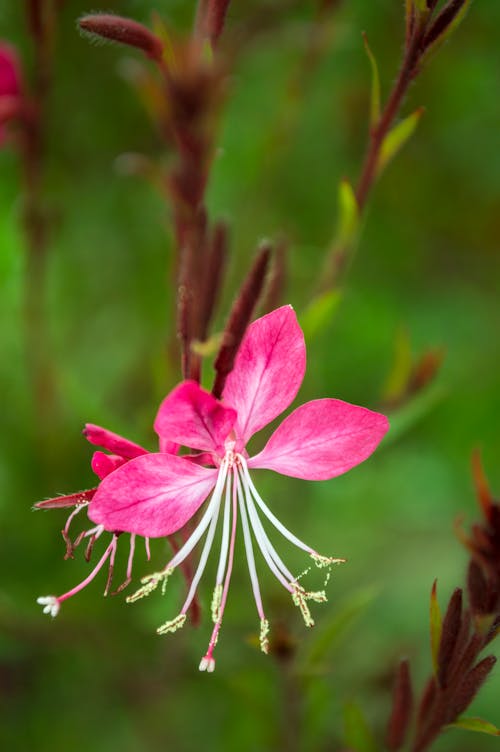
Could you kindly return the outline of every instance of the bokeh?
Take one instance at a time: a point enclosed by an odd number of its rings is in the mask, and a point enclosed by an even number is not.
[[[67,0],[62,9],[56,44],[54,78],[47,115],[44,187],[53,218],[44,294],[48,355],[56,386],[56,410],[37,426],[23,339],[24,241],[20,223],[22,195],[18,155],[5,144],[0,154],[0,381],[1,385],[0,492],[0,738],[3,750],[133,752],[162,750],[339,751],[343,748],[346,717],[359,706],[378,733],[388,717],[393,670],[402,654],[410,657],[417,685],[431,670],[428,630],[429,591],[436,577],[443,606],[453,587],[463,584],[467,556],[453,530],[459,516],[467,526],[478,515],[469,464],[473,448],[480,447],[492,488],[500,493],[499,281],[500,187],[498,38],[500,6],[492,0],[476,1],[454,38],[435,55],[411,90],[403,111],[426,107],[417,131],[377,184],[364,220],[363,234],[337,306],[326,323],[308,337],[308,371],[299,399],[331,396],[389,412],[394,430],[370,460],[337,480],[313,484],[261,472],[259,487],[281,519],[320,551],[348,558],[328,583],[329,603],[315,607],[316,627],[308,632],[286,594],[263,568],[262,585],[274,631],[275,651],[267,658],[256,647],[258,625],[243,556],[239,556],[219,645],[217,671],[209,677],[196,670],[210,631],[211,570],[202,583],[203,624],[160,638],[154,628],[177,613],[184,586],[180,576],[170,582],[166,593],[127,606],[122,596],[101,598],[104,577],[65,605],[55,621],[43,615],[35,597],[68,589],[89,571],[82,555],[63,562],[63,511],[31,512],[34,501],[91,486],[90,449],[80,433],[84,422],[99,423],[153,449],[152,421],[160,400],[181,376],[168,359],[174,338],[174,296],[171,227],[168,208],[152,183],[123,173],[119,155],[136,151],[162,161],[169,157],[124,74],[134,53],[116,46],[94,46],[77,33],[76,18],[91,8],[79,0]],[[264,237],[285,237],[289,246],[285,298],[302,318],[317,286],[336,220],[338,183],[343,176],[357,177],[367,141],[370,73],[360,34],[365,30],[379,62],[384,94],[396,75],[403,38],[403,2],[359,0],[341,3],[323,30],[328,40],[311,70],[304,71],[304,54],[315,3],[281,0],[233,2],[227,32],[253,27],[236,60],[208,192],[210,214],[228,219],[231,230],[231,261],[216,325],[219,330],[258,242]],[[438,373],[417,395],[388,410],[387,384],[402,349],[416,360],[431,349],[444,357]],[[192,0],[108,0],[104,9],[148,23],[153,8],[179,31],[188,29],[195,9]],[[19,46],[28,78],[33,54],[21,3],[0,5],[0,36]],[[496,750],[498,740],[453,729],[435,744],[436,751]],[[488,682],[469,712],[500,724],[498,671]],[[167,544],[154,543],[152,564],[137,556],[137,576],[166,562]],[[297,573],[306,565],[298,552],[288,554]]]

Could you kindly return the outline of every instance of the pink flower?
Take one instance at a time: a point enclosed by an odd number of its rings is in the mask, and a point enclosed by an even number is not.
[[[105,474],[88,504],[88,515],[99,530],[118,531],[151,538],[169,536],[184,527],[211,493],[210,501],[184,545],[160,571],[143,578],[143,587],[127,599],[130,603],[154,591],[187,558],[204,535],[205,539],[190,589],[178,616],[157,628],[161,635],[182,627],[207,563],[220,515],[222,519],[221,545],[212,605],[214,627],[206,654],[200,664],[200,670],[214,671],[213,653],[221,625],[232,572],[238,516],[240,517],[251,583],[261,627],[260,638],[262,650],[267,653],[269,625],[264,611],[254,554],[255,543],[267,564],[299,608],[308,627],[314,624],[307,601],[325,602],[325,590],[308,592],[287,568],[265,530],[263,518],[291,543],[308,553],[317,566],[328,570],[342,559],[324,557],[293,534],[276,518],[256,489],[249,471],[260,467],[306,480],[326,480],[346,472],[372,454],[389,427],[385,416],[335,399],[315,400],[300,406],[283,420],[260,452],[250,458],[245,448],[251,437],[285,410],[296,396],[304,375],[306,360],[304,338],[292,308],[286,305],[255,321],[246,333],[220,401],[192,381],[182,382],[161,403],[154,425],[161,441],[190,448],[199,454],[179,456],[173,452],[143,453],[123,462],[123,453],[118,452],[120,466]]]
[[[5,141],[5,131],[4,124],[6,123],[18,114],[19,109],[22,96],[22,85],[20,64],[18,58],[17,53],[12,46],[4,42],[0,42],[0,146]]]

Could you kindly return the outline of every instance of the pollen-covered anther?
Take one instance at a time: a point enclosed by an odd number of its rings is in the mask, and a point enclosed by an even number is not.
[[[347,561],[343,558],[329,557],[316,553],[311,553],[311,557],[318,568],[323,568],[338,564],[344,563]]]
[[[125,599],[127,603],[133,603],[151,594],[158,586],[162,581],[165,585],[167,579],[173,573],[173,568],[169,568],[169,569],[143,577],[141,581],[144,585]]]
[[[43,611],[44,614],[50,614],[53,618],[56,617],[59,612],[60,608],[60,603],[57,597],[53,596],[45,596],[37,598],[37,603],[44,606]]]
[[[206,655],[201,660],[199,666],[199,671],[205,671],[208,673],[214,672],[215,668],[215,661],[213,657]]]
[[[186,614],[180,614],[172,620],[165,622],[164,624],[157,628],[157,634],[162,635],[175,632],[183,627],[186,621]]]
[[[318,601],[316,598],[312,598],[313,593],[307,593],[300,585],[296,585],[292,592],[292,599],[294,604],[299,608],[305,623],[306,627],[313,627],[315,624],[306,601],[311,599],[321,602],[326,601],[326,596],[323,592],[324,597],[322,601]]]
[[[269,651],[269,630],[270,632],[269,621],[266,619],[261,619],[260,626],[260,630],[259,639],[261,651],[267,655]]]
[[[215,624],[217,622],[220,616],[220,608],[222,600],[223,588],[223,584],[217,584],[214,590],[212,598],[211,607],[211,612],[212,620]]]

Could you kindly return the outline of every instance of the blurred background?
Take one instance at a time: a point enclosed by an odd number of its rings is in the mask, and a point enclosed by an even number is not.
[[[0,152],[0,381],[3,398],[0,443],[1,584],[0,595],[0,739],[9,750],[123,752],[212,749],[340,751],[345,746],[344,725],[359,705],[378,734],[387,722],[393,670],[402,654],[410,657],[418,687],[431,669],[427,601],[436,576],[443,607],[453,588],[463,583],[467,556],[452,530],[459,515],[466,526],[478,516],[470,469],[471,449],[479,446],[493,490],[500,494],[499,259],[500,214],[499,85],[498,37],[500,6],[492,0],[476,3],[452,40],[434,57],[411,90],[404,112],[426,105],[416,134],[377,184],[367,212],[361,242],[336,309],[323,326],[308,331],[308,369],[299,401],[330,395],[390,413],[394,431],[368,462],[332,482],[311,484],[261,471],[257,487],[281,520],[321,552],[347,557],[328,585],[329,603],[314,608],[317,627],[308,633],[286,594],[262,564],[262,586],[274,632],[274,654],[265,658],[254,644],[258,629],[243,555],[238,558],[213,676],[200,675],[196,667],[208,641],[212,570],[203,579],[201,590],[202,626],[159,638],[154,628],[177,613],[184,586],[179,574],[166,592],[128,607],[123,596],[103,599],[104,575],[63,607],[56,621],[42,615],[36,596],[67,591],[90,571],[81,551],[64,563],[63,511],[31,512],[34,501],[92,486],[91,449],[80,434],[84,422],[99,423],[153,449],[152,421],[160,401],[181,375],[164,357],[173,333],[172,243],[168,207],[148,181],[121,174],[115,159],[124,152],[140,152],[160,161],[168,156],[124,74],[133,52],[115,46],[94,47],[76,31],[77,16],[94,9],[79,0],[68,0],[62,8],[55,52],[54,80],[47,111],[44,192],[53,217],[45,286],[46,350],[56,385],[56,410],[39,425],[27,370],[23,334],[24,240],[20,225],[22,194],[19,157],[6,143]],[[404,31],[403,2],[356,0],[342,3],[324,22],[325,45],[309,71],[304,62],[315,7],[312,1],[247,0],[232,4],[227,34],[251,28],[236,59],[208,192],[210,213],[230,221],[232,258],[215,329],[219,328],[260,238],[285,236],[289,245],[285,298],[302,318],[312,297],[335,226],[338,180],[357,176],[367,140],[370,74],[360,36],[364,29],[379,63],[385,94],[397,72]],[[191,0],[107,0],[105,9],[148,23],[154,7],[174,29],[188,30],[195,10]],[[413,397],[387,404],[398,366],[429,354],[443,363],[437,374]],[[0,36],[18,46],[28,80],[33,53],[21,3],[0,5]],[[435,750],[496,750],[498,740],[454,730],[438,740]],[[498,670],[468,712],[500,724]],[[152,564],[136,555],[136,576],[146,574],[167,561],[167,543],[154,543]],[[299,552],[283,552],[294,572],[306,566]]]

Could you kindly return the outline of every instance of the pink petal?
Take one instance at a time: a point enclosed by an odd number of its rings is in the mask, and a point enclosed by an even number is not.
[[[61,496],[38,502],[34,504],[34,509],[41,509],[64,508],[73,507],[87,502],[91,500],[97,491],[97,487],[92,489],[86,490],[67,495]]]
[[[336,399],[321,399],[306,403],[298,408],[281,423],[262,451],[247,463],[251,467],[272,469],[285,475],[311,480],[325,480],[344,473],[370,456],[390,427],[386,417],[378,413]]]
[[[88,516],[94,523],[103,525],[107,530],[135,533],[145,537],[160,537],[169,535],[180,529],[196,512],[215,485],[217,470],[208,470],[180,457],[167,454],[156,453],[142,456],[128,462],[105,478],[101,483],[88,509]]]
[[[106,454],[100,451],[96,451],[93,455],[91,463],[92,470],[101,480],[129,460],[126,459],[118,455],[110,454]]]
[[[0,43],[0,96],[18,96],[21,92],[21,77],[20,66],[18,56],[14,47],[4,42]]]
[[[252,435],[279,415],[295,398],[304,376],[306,361],[304,338],[295,314],[291,306],[284,306],[254,321],[248,329],[237,355],[233,371],[228,375],[223,394],[224,401],[236,409],[238,417],[236,427],[237,435],[245,444]]]
[[[86,439],[92,444],[103,448],[126,459],[132,459],[148,452],[140,446],[117,434],[99,426],[92,424],[86,424],[83,433]]]
[[[163,438],[159,436],[159,451],[163,453],[173,454],[177,454],[181,445]]]
[[[212,395],[203,389],[194,381],[187,380],[181,383],[167,396],[160,406],[154,425],[155,431],[163,438],[194,449],[214,451],[222,454],[224,450],[224,443],[232,429],[236,418],[236,413],[232,408],[226,407]]]

